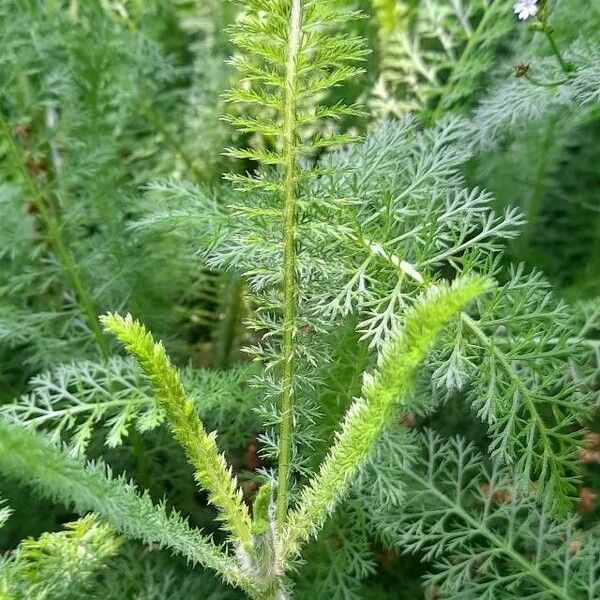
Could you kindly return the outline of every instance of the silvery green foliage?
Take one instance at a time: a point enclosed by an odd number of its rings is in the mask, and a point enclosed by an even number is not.
[[[337,269],[329,275],[338,279],[335,291],[318,289],[319,297],[325,300],[324,312],[328,317],[345,316],[356,311],[360,318],[358,329],[372,347],[378,347],[398,325],[395,315],[419,293],[423,283],[435,279],[435,273],[444,268],[460,271],[466,267],[475,268],[476,261],[483,263],[483,257],[500,249],[504,240],[514,238],[523,219],[513,208],[497,215],[492,206],[493,199],[485,190],[467,188],[460,169],[471,156],[471,147],[463,142],[464,124],[460,119],[445,119],[430,130],[422,131],[412,118],[385,122],[360,145],[333,155],[327,163],[340,169],[341,174],[322,184],[329,196],[347,198],[355,210],[346,212],[348,221],[326,264]]]
[[[434,286],[419,298],[407,313],[404,331],[388,341],[383,348],[375,371],[364,378],[362,396],[349,409],[317,477],[305,486],[298,506],[287,514],[289,525],[280,529],[268,522],[258,530],[249,513],[236,480],[216,444],[216,432],[208,433],[196,414],[194,404],[183,387],[180,374],[172,366],[161,343],[156,343],[145,329],[131,318],[109,314],[102,320],[138,360],[159,404],[168,418],[173,435],[185,449],[198,481],[219,513],[224,529],[230,532],[235,554],[229,554],[196,529],[191,529],[175,512],[166,517],[162,506],[154,506],[148,494],[138,495],[133,485],[123,478],[115,479],[103,463],[84,463],[79,459],[69,457],[40,436],[0,421],[0,468],[14,478],[23,477],[24,469],[43,495],[60,498],[80,511],[92,509],[120,531],[149,542],[155,539],[191,560],[213,569],[227,582],[242,589],[253,598],[276,597],[286,594],[288,586],[284,577],[290,561],[311,536],[317,533],[342,497],[375,443],[380,432],[395,410],[395,402],[410,391],[416,370],[443,326],[468,302],[485,290],[489,282],[481,278],[464,278],[451,285]]]
[[[0,406],[0,415],[11,422],[47,433],[54,441],[68,441],[71,453],[76,455],[85,451],[95,430],[99,430],[109,448],[120,446],[133,428],[140,433],[145,433],[162,425],[166,415],[155,402],[150,388],[133,360],[116,356],[104,363],[95,361],[77,362],[62,365],[53,371],[41,373],[30,381],[30,392],[13,402]],[[240,435],[255,427],[256,399],[248,392],[247,383],[257,370],[250,366],[237,366],[226,372],[194,369],[184,370],[183,379],[197,402],[196,408],[211,428],[223,432],[220,441],[223,449],[230,450],[240,447]]]
[[[539,199],[551,180],[544,168],[568,146],[570,119],[579,127],[594,117],[598,98],[598,49],[587,25],[564,56],[574,68],[565,74],[537,43],[527,77],[498,83],[470,117],[443,116],[449,110],[468,111],[494,62],[493,49],[508,41],[512,12],[507,0],[421,0],[379,41],[384,58],[382,112],[418,114],[373,124],[362,142],[356,142],[353,126],[362,127],[361,112],[337,85],[360,76],[365,51],[353,23],[358,15],[352,3],[290,0],[246,0],[239,9],[177,0],[174,39],[186,39],[166,52],[153,34],[174,16],[165,4],[91,1],[59,14],[49,2],[30,29],[27,12],[4,27],[6,90],[20,89],[12,75],[22,68],[45,82],[34,86],[30,105],[8,95],[9,135],[20,150],[0,186],[0,261],[10,267],[0,277],[0,340],[26,350],[31,368],[53,362],[51,370],[33,377],[27,394],[0,408],[0,471],[83,513],[92,509],[119,532],[146,544],[134,557],[128,549],[93,593],[102,598],[120,598],[122,577],[132,598],[231,597],[202,572],[186,571],[167,561],[157,546],[213,570],[226,582],[254,599],[386,597],[373,536],[388,550],[414,553],[432,563],[427,580],[430,593],[448,598],[595,598],[600,594],[597,532],[583,532],[571,510],[578,483],[580,430],[597,391],[598,312],[592,301],[573,311],[535,269],[505,264],[503,248],[514,245],[525,216],[474,182],[471,166],[496,149],[523,123],[541,128],[556,118],[549,140],[523,133],[528,146],[511,157],[520,172],[530,167],[536,182],[509,177],[510,186]],[[240,281],[248,327],[244,343],[257,364],[220,370],[173,367],[163,344],[152,339],[149,328],[170,341],[175,303],[201,304],[191,321],[215,318],[205,304],[226,305],[219,281]],[[159,457],[167,424],[193,466],[199,490],[180,482],[190,468],[167,474],[145,492],[101,462],[85,463],[82,451],[109,450],[141,436],[164,471],[172,464]],[[103,322],[138,360],[145,377],[129,359],[84,360],[93,352],[81,298],[64,280],[65,263],[52,249],[63,235],[78,262],[77,270],[99,309],[134,310],[136,319],[109,314]],[[18,125],[41,113],[34,153],[46,142],[57,180],[43,174],[33,182],[52,192],[65,217],[54,237],[39,234],[37,214],[24,202],[29,132]],[[224,24],[233,21],[234,60],[242,80],[232,93],[228,121],[240,130],[225,154],[236,161],[226,183],[217,184],[224,159],[214,149],[233,134],[211,122],[224,110],[218,95],[231,73],[220,63],[229,50]],[[220,545],[170,507],[174,494],[156,504],[154,494],[175,485],[189,508],[198,492],[208,495],[229,538]],[[458,405],[483,425],[479,450],[465,440],[410,430],[420,419],[444,419]],[[284,444],[277,428],[291,413],[293,493],[281,520],[274,512],[284,475],[273,466]],[[240,450],[257,433],[263,462],[243,491]],[[138,200],[138,186],[156,175],[167,175]],[[401,14],[394,2],[376,1],[389,18]],[[515,56],[525,48],[525,33],[509,42]],[[51,293],[55,302],[40,307],[38,290]],[[522,202],[526,218],[535,217],[534,202]],[[252,485],[265,480],[250,511]],[[194,55],[182,70],[176,60],[189,50]],[[294,409],[281,409],[286,384]],[[574,2],[564,0],[557,9],[564,17]],[[110,253],[96,251],[105,235]],[[55,365],[72,354],[80,360]],[[0,3],[6,17],[12,0]]]
[[[417,461],[408,465],[399,460],[394,477],[388,480],[388,486],[403,486],[405,501],[382,512],[370,511],[370,518],[386,541],[403,552],[415,552],[431,564],[427,582],[445,598],[557,598],[565,600],[596,597],[600,590],[600,545],[593,532],[582,532],[577,529],[577,517],[572,515],[560,520],[552,516],[547,506],[534,491],[519,492],[515,487],[511,472],[484,459],[473,445],[460,438],[445,441],[429,430],[422,436],[423,449]]]
[[[480,277],[463,277],[448,285],[433,285],[418,297],[411,308],[406,311],[402,329],[385,342],[377,357],[377,362],[372,371],[364,373],[360,397],[355,398],[349,406],[337,431],[332,444],[316,475],[303,488],[298,506],[287,516],[288,527],[282,545],[283,556],[299,554],[300,547],[312,536],[316,535],[328,516],[344,497],[349,486],[359,473],[387,425],[397,414],[399,404],[404,406],[413,390],[419,365],[424,360],[443,328],[476,298],[487,292],[492,284],[491,280]]]
[[[432,392],[446,399],[458,394],[464,395],[488,429],[491,436],[489,451],[499,462],[511,465],[515,484],[521,490],[527,489],[531,481],[537,481],[542,495],[560,511],[568,508],[574,489],[573,477],[578,473],[577,425],[589,410],[590,400],[578,383],[567,379],[571,366],[581,364],[590,353],[583,339],[575,336],[571,324],[571,312],[565,304],[555,299],[549,286],[538,273],[529,274],[519,267],[508,272],[507,282],[478,303],[472,317],[465,314],[455,328],[449,330],[430,364]]]
[[[202,275],[192,275],[193,257],[172,241],[154,240],[143,249],[127,232],[126,225],[140,180],[170,171],[178,143],[163,144],[166,114],[171,114],[175,101],[188,90],[178,89],[184,75],[164,41],[164,23],[173,19],[173,8],[151,1],[122,16],[103,2],[70,3],[79,7],[74,13],[59,3],[24,3],[6,0],[0,2],[2,115],[3,125],[0,172],[0,240],[2,267],[0,277],[0,349],[18,349],[29,372],[78,358],[92,357],[99,349],[106,355],[106,342],[91,334],[97,314],[107,309],[128,306],[151,321],[159,312],[166,330],[177,321],[160,307],[185,302],[207,286]],[[153,255],[170,256],[168,269],[160,269]],[[155,101],[151,123],[144,110],[150,97]],[[50,222],[42,216],[38,203],[48,207]]]
[[[299,258],[306,263],[306,273],[315,277],[306,295],[315,323],[321,313],[324,322],[358,313],[358,331],[376,348],[401,322],[396,321],[399,310],[409,305],[425,280],[430,280],[438,269],[450,268],[456,271],[477,269],[498,275],[507,281],[479,302],[476,309],[448,330],[429,365],[432,386],[422,393],[429,401],[415,399],[416,412],[430,412],[439,402],[466,391],[467,399],[491,433],[490,451],[499,461],[513,466],[515,479],[522,490],[532,481],[539,481],[544,494],[561,511],[570,503],[577,460],[572,429],[587,409],[587,400],[576,386],[564,380],[571,360],[577,361],[585,349],[573,343],[567,307],[553,298],[553,294],[539,274],[528,274],[522,267],[502,273],[496,260],[502,238],[513,238],[522,218],[512,209],[497,217],[490,208],[491,197],[483,191],[465,189],[459,168],[471,156],[472,148],[463,142],[464,122],[459,120],[444,121],[432,130],[422,133],[410,119],[384,124],[361,145],[331,156],[325,166],[334,165],[337,172],[320,180],[314,191],[333,200],[305,223],[307,241]],[[246,273],[255,286],[264,285],[253,276],[267,271],[261,265],[262,240],[253,254],[246,244],[251,228],[219,207],[207,232],[208,258]],[[204,203],[203,216],[214,203],[205,194],[186,187],[180,197]],[[147,221],[158,225],[178,222],[182,214],[175,203],[175,208]],[[159,190],[176,203],[178,184]],[[244,240],[245,253],[232,249],[231,240]],[[345,205],[330,214],[336,198],[342,198]],[[335,286],[318,285],[322,282],[338,281]]]
[[[518,58],[527,62],[529,76],[517,77],[513,76],[493,90],[474,112],[472,126],[474,135],[479,143],[485,147],[499,136],[551,114],[558,114],[566,109],[570,111],[600,102],[600,70],[598,66],[600,57],[600,46],[597,41],[590,39],[576,39],[565,52],[565,59],[574,67],[570,73],[564,73],[553,56],[535,57],[528,61],[526,55]]]
[[[296,228],[304,241],[298,254],[300,327],[297,345],[301,364],[299,376],[307,392],[298,395],[298,419],[305,422],[298,445],[310,446],[315,442],[310,424],[318,418],[313,399],[319,376],[314,366],[327,360],[327,339],[323,336],[352,315],[359,315],[358,329],[371,348],[379,348],[401,323],[400,316],[440,268],[471,270],[501,248],[503,239],[513,239],[522,220],[518,212],[511,209],[497,215],[491,207],[492,197],[482,189],[468,189],[459,170],[472,154],[469,145],[463,143],[464,123],[457,119],[444,120],[431,131],[421,131],[414,120],[386,121],[362,143],[332,154],[322,164],[325,175],[304,188],[309,201],[302,204],[303,216]],[[173,181],[154,186],[152,193],[161,197],[162,206],[138,225],[154,231],[191,229],[209,268],[232,269],[244,275],[262,307],[253,320],[251,328],[266,332],[275,327],[267,307],[274,306],[280,275],[274,267],[281,261],[281,232],[273,219],[256,220],[256,215],[264,213],[263,203],[276,201],[258,193],[243,200],[234,190],[223,190],[219,203],[211,192],[198,187]],[[276,451],[277,437],[268,431],[277,422],[276,410],[267,404],[263,416],[268,432],[262,438],[267,455]],[[271,334],[250,350],[254,352],[274,351]],[[276,393],[278,385],[268,371],[260,378]],[[305,464],[297,454],[293,467],[306,474]],[[275,364],[266,360],[265,365],[270,368]]]
[[[379,346],[397,325],[396,314],[405,307],[437,269],[446,266],[461,268],[471,254],[483,256],[500,250],[503,240],[515,238],[523,219],[513,208],[497,215],[492,208],[492,198],[485,190],[467,188],[460,169],[472,155],[471,147],[463,141],[465,123],[459,119],[444,120],[432,130],[421,131],[414,119],[406,119],[384,122],[360,144],[333,154],[323,162],[323,168],[335,171],[307,188],[313,196],[313,206],[307,205],[305,217],[297,227],[306,240],[299,257],[299,269],[304,276],[302,304],[306,305],[307,325],[323,326],[356,312],[362,316],[358,328],[373,347]],[[213,195],[200,188],[172,181],[153,187],[163,200],[162,208],[138,224],[156,229],[194,226],[194,235],[200,236],[208,266],[238,270],[244,274],[253,288],[259,290],[273,286],[278,281],[271,272],[276,261],[281,233],[266,221],[258,227],[238,212],[239,199],[233,191],[223,190],[224,203],[217,204]]]

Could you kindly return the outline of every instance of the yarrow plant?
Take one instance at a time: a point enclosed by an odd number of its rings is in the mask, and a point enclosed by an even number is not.
[[[600,596],[600,549],[592,507],[575,511],[583,485],[582,466],[600,447],[585,430],[596,407],[599,320],[593,299],[578,308],[568,304],[535,266],[529,248],[544,237],[534,228],[548,189],[547,165],[596,164],[587,145],[558,144],[598,120],[599,84],[597,27],[561,52],[564,41],[549,23],[560,18],[552,2],[496,0],[375,2],[371,22],[346,0],[244,0],[234,9],[215,2],[199,13],[186,2],[94,2],[38,5],[3,36],[6,90],[0,102],[3,164],[0,211],[28,228],[0,227],[7,249],[0,256],[12,278],[0,281],[10,293],[0,306],[0,337],[10,339],[2,353],[26,353],[33,376],[25,387],[9,366],[6,389],[22,391],[0,405],[0,490],[12,508],[0,503],[0,528],[32,534],[19,521],[32,487],[36,502],[58,501],[82,517],[63,526],[59,509],[47,510],[46,532],[18,541],[0,562],[1,600],[72,598],[250,598],[257,600],[386,598],[475,598],[584,600]],[[493,49],[510,47],[522,65],[509,77]],[[515,14],[548,39],[543,47],[515,29]],[[191,154],[190,126],[215,132]],[[77,360],[54,359],[48,340],[60,340]],[[586,177],[561,192],[566,199],[589,191]],[[128,208],[112,207],[112,170]],[[199,149],[223,142],[225,151],[202,162]],[[85,37],[102,30],[109,44],[90,49]],[[105,240],[114,274],[95,252]],[[19,2],[0,0],[0,15],[9,16]],[[424,564],[417,568],[396,556],[415,554]],[[41,294],[30,284],[53,275]],[[99,134],[111,145],[91,152]],[[79,145],[91,153],[85,160],[71,149]],[[95,196],[103,208],[89,217]],[[17,98],[29,98],[24,115]],[[137,83],[124,90],[132,72]]]

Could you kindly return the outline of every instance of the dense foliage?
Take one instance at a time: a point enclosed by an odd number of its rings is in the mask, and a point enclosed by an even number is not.
[[[257,599],[591,599],[600,597],[600,542],[596,496],[600,491],[600,140],[600,5],[574,0],[180,0],[0,0],[0,600],[251,598]]]

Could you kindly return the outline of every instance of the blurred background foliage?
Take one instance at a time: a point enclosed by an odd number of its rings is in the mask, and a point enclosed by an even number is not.
[[[233,51],[227,31],[240,8],[222,0],[0,0],[0,404],[23,394],[48,394],[51,402],[68,402],[66,393],[52,401],[52,384],[43,375],[73,361],[90,361],[91,392],[81,382],[68,383],[68,368],[61,372],[63,389],[73,394],[119,395],[109,380],[123,381],[122,392],[142,385],[115,356],[103,372],[94,371],[93,363],[118,352],[95,324],[95,315],[108,311],[131,312],[161,339],[181,366],[200,367],[200,376],[214,377],[214,397],[201,410],[209,428],[230,427],[222,440],[250,498],[257,486],[254,474],[263,464],[257,450],[260,421],[252,406],[235,404],[253,369],[239,350],[257,334],[243,328],[243,317],[251,308],[239,277],[206,270],[195,257],[198,224],[149,234],[134,224],[160,207],[148,185],[159,177],[206,184],[222,203],[217,186],[224,171],[248,171],[255,165],[223,156],[223,147],[269,147],[274,142],[251,135],[243,137],[220,119],[225,111],[222,96],[237,77],[228,62]],[[340,129],[364,133],[380,120],[414,113],[424,127],[450,112],[468,116],[511,75],[516,64],[538,60],[549,53],[543,39],[516,21],[509,2],[491,0],[331,0],[360,7],[366,18],[352,25],[367,39],[371,51],[363,74],[352,85],[323,94],[325,103],[360,102],[368,108],[368,117],[338,123]],[[490,190],[496,198],[498,211],[512,205],[521,209],[528,220],[517,240],[509,242],[506,259],[539,268],[576,310],[576,327],[594,344],[600,365],[600,103],[592,103],[585,110],[556,106],[508,128],[469,162],[464,172],[470,185]],[[436,597],[432,589],[422,589],[418,575],[424,570],[414,558],[401,558],[359,526],[364,516],[356,503],[343,510],[310,548],[306,560],[319,566],[299,574],[298,597],[417,599]],[[93,429],[85,442],[89,456],[103,456],[117,472],[127,472],[156,499],[179,506],[193,524],[209,527],[212,514],[194,483],[181,451],[158,421],[148,432],[130,425],[125,442],[108,447]],[[181,563],[153,549],[127,544],[90,593],[99,598],[236,598],[207,575],[192,577]],[[57,530],[74,516],[58,506],[35,499],[27,489],[0,481],[0,494],[15,511],[0,532],[0,551],[14,548],[22,538]],[[339,349],[327,375],[328,388],[338,391],[322,399],[327,407],[323,438],[327,439],[343,408],[338,397],[345,395],[349,401],[360,385],[358,378],[369,358],[352,330],[340,331]],[[600,7],[578,0],[553,1],[553,22],[560,47],[569,47],[575,38],[598,35]],[[600,492],[600,434],[589,433],[581,458],[587,469],[579,510],[592,524],[598,515],[596,497]],[[436,428],[477,440],[482,427],[452,402],[437,416]],[[208,369],[239,370],[238,390],[223,396],[220,380]],[[598,380],[586,384],[597,391]],[[592,424],[600,432],[600,417]]]

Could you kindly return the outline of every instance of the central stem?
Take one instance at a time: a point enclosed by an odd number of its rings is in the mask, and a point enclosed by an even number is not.
[[[283,206],[283,316],[282,339],[282,381],[281,414],[278,469],[277,504],[276,516],[278,525],[282,526],[285,522],[288,503],[288,493],[292,447],[294,389],[294,340],[296,327],[298,294],[297,285],[296,214],[297,190],[297,156],[298,152],[296,102],[298,56],[300,51],[302,34],[302,0],[292,0],[289,21],[289,35],[284,94],[284,123]]]

